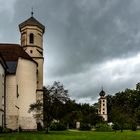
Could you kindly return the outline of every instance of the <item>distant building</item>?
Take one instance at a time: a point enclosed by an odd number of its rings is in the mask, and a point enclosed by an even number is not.
[[[136,90],[139,91],[140,91],[140,82],[136,84]]]
[[[33,117],[33,114],[28,112],[30,104],[34,103],[38,100],[44,99],[43,98],[43,64],[44,60],[43,55],[43,35],[45,31],[45,27],[38,21],[33,17],[33,13],[32,12],[32,16],[28,19],[19,25],[19,29],[21,34],[21,44],[0,44],[0,52],[1,54],[4,59],[5,63],[3,61],[1,57],[0,74],[0,124],[2,127],[3,123],[5,127],[13,129],[17,129],[20,127],[25,130],[33,130],[37,128],[36,121]],[[6,64],[8,68],[5,75],[5,72]]]
[[[104,121],[108,121],[107,108],[107,100],[105,91],[102,89],[100,93],[99,92],[100,97],[98,101],[99,105],[98,112],[99,115],[103,117]]]

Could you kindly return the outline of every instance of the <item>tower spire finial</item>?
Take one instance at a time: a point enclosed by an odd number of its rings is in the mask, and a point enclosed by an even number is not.
[[[31,16],[32,18],[34,13],[33,10],[33,6],[31,12]]]
[[[103,92],[103,86],[102,84],[101,89]]]

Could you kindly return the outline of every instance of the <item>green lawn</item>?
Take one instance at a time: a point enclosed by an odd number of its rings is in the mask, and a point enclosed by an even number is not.
[[[50,132],[49,134],[45,134],[42,132],[26,132],[18,133],[4,134],[0,134],[0,140],[140,140],[140,131],[132,132],[134,131],[125,131],[121,133],[122,132],[99,132],[89,131],[85,132],[79,131],[64,131],[62,132]]]

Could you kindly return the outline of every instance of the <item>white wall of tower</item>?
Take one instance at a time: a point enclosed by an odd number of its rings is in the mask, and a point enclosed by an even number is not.
[[[21,31],[21,46],[29,46],[27,45],[31,46],[29,45],[33,46],[34,45],[39,47],[42,48],[43,44],[43,31],[39,28],[36,26],[26,26],[22,28]],[[32,44],[31,42],[30,44],[29,37],[31,33],[33,33],[35,38],[34,39],[34,43]]]
[[[20,58],[19,57],[18,63],[17,70],[16,74],[18,87],[19,97],[19,125],[20,125],[22,129],[36,129],[36,122],[34,118],[33,119],[33,114],[28,112],[29,108],[31,104],[36,102],[36,91],[37,85],[36,81],[37,79],[36,74],[37,64],[32,61]]]
[[[2,126],[4,122],[3,118],[4,120],[3,116],[4,118],[4,83],[5,71],[2,65],[1,64],[0,62],[0,126]]]
[[[23,26],[25,27],[21,28],[21,46],[23,46],[24,50],[36,61],[38,65],[37,68],[37,93],[36,97],[37,95],[37,100],[42,98],[43,91],[41,91],[43,88],[43,65],[44,61],[43,54],[43,30],[41,29],[37,26]],[[30,43],[30,35],[31,33],[34,34],[34,42],[32,43]]]
[[[107,109],[107,101],[106,96],[101,96],[99,99],[99,113],[98,111],[99,115],[101,115],[103,117],[104,121],[107,121],[108,120]]]

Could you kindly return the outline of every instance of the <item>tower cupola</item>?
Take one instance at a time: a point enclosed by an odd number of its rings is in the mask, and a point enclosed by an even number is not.
[[[35,46],[39,48],[42,48],[43,44],[43,35],[45,31],[45,26],[43,25],[37,20],[33,17],[33,13],[31,16],[31,17],[20,24],[19,25],[19,29],[21,33],[21,46],[24,47],[28,47],[33,46],[31,47]]]
[[[105,90],[104,92],[103,88],[99,94],[101,96],[105,96]]]

